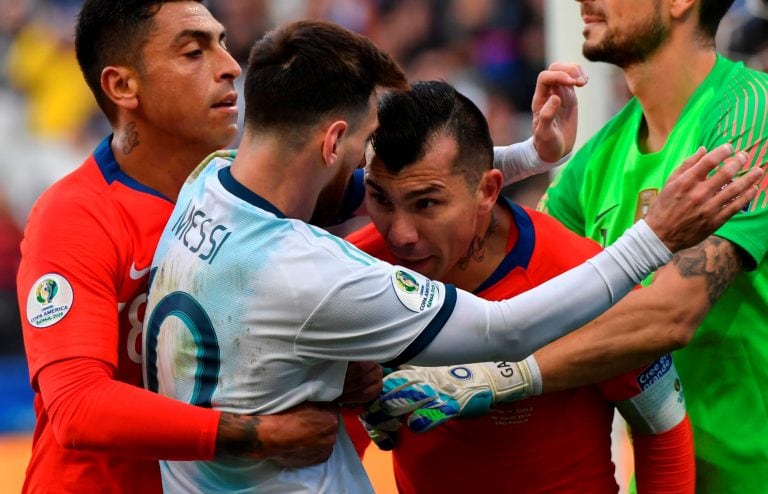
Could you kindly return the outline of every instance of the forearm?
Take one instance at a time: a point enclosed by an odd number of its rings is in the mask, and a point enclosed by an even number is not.
[[[410,362],[415,365],[440,365],[497,360],[520,360],[544,345],[587,322],[602,312],[624,295],[651,270],[655,269],[669,258],[669,252],[653,237],[652,243],[644,243],[636,234],[649,231],[642,225],[637,225],[616,243],[587,262],[529,291],[502,302],[488,302],[459,293],[454,313],[429,346]],[[484,313],[486,317],[477,317]]]
[[[709,310],[729,284],[743,270],[740,256],[733,245],[714,236],[699,245],[676,254],[671,263],[659,270],[650,286],[632,292],[620,302],[602,315],[578,330],[546,346],[534,354],[541,370],[544,392],[557,391],[595,383],[641,366],[660,356],[687,345]]]
[[[110,365],[95,359],[79,358],[54,363],[41,370],[38,377],[41,394],[57,441],[66,448],[148,459],[195,460],[208,460],[213,459],[219,411],[191,406],[113,379]]]

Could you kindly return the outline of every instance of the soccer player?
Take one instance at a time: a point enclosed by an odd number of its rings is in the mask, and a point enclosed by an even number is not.
[[[333,401],[340,395],[348,361],[409,362],[436,365],[468,360],[484,361],[502,357],[519,358],[593,317],[671,256],[667,249],[676,250],[697,241],[754,197],[753,183],[761,174],[755,171],[731,183],[732,173],[743,165],[740,154],[707,180],[705,175],[729,154],[729,148],[696,154],[668,184],[647,216],[613,245],[567,273],[513,299],[491,303],[406,269],[378,261],[342,240],[306,223],[316,210],[338,211],[349,179],[363,159],[366,142],[376,127],[376,88],[404,88],[408,85],[398,65],[366,39],[327,22],[301,21],[271,31],[252,48],[245,84],[245,131],[236,155],[224,151],[196,170],[180,192],[177,204],[161,237],[153,263],[144,335],[145,384],[152,390],[191,403],[244,414],[276,413],[304,401]],[[266,460],[221,458],[207,462],[162,461],[161,468],[165,488],[174,491],[368,492],[371,488],[345,430],[341,428],[329,461],[308,468],[286,469]],[[576,296],[554,307],[561,289]]]
[[[216,455],[236,454],[252,458],[272,458],[290,465],[304,465],[324,461],[333,449],[339,411],[332,405],[302,405],[294,411],[267,417],[245,417],[175,402],[142,389],[140,345],[149,267],[159,235],[171,211],[179,188],[191,169],[209,153],[230,143],[236,133],[237,98],[232,81],[242,72],[225,48],[224,29],[199,2],[89,0],[83,5],[78,22],[76,39],[78,58],[87,81],[115,130],[77,170],[54,185],[40,198],[30,216],[22,245],[22,261],[18,276],[18,293],[37,418],[24,492],[159,492],[161,488],[157,458],[210,460]]]
[[[697,493],[762,492],[768,483],[768,402],[763,391],[768,383],[768,323],[766,317],[768,269],[765,265],[768,228],[768,180],[761,180],[756,199],[701,244],[676,254],[671,263],[656,273],[653,282],[581,330],[547,346],[535,354],[545,391],[564,389],[596,381],[646,362],[661,354],[683,347],[673,355],[686,390],[687,405],[693,427],[696,450]],[[715,31],[733,1],[701,0],[632,3],[604,0],[580,1],[585,26],[583,52],[589,59],[613,63],[621,68],[634,98],[578,152],[552,185],[539,206],[575,232],[608,245],[657,202],[659,188],[673,174],[681,157],[702,146],[710,148],[727,142],[749,154],[743,171],[765,167],[768,156],[768,76],[717,55],[714,44]],[[613,332],[608,340],[609,320],[622,320],[631,331]],[[424,382],[440,382],[445,372],[436,369],[437,376],[419,376],[421,390]],[[438,402],[450,399],[435,395]]]
[[[610,1],[582,1],[580,10],[585,23],[583,52],[588,59],[611,63],[621,67],[634,98],[582,148],[551,187],[540,206],[577,233],[607,244],[615,239],[646,211],[679,159],[701,145],[709,148],[728,142],[750,154],[744,168],[765,167],[768,160],[768,74],[748,69],[715,53],[714,36],[719,23],[733,1],[693,0],[683,2],[628,4]],[[670,298],[658,301],[657,313],[668,311],[673,300],[685,300],[691,311],[709,311],[687,346],[673,355],[685,388],[696,448],[697,493],[719,493],[763,492],[768,483],[768,396],[765,392],[768,382],[768,268],[764,259],[768,245],[768,181],[761,181],[757,198],[713,235],[697,246],[679,253],[651,284],[667,290]],[[657,341],[633,342],[601,356],[610,361],[621,361],[627,354],[657,346]],[[606,159],[622,155],[622,160]]]
[[[416,270],[430,278],[445,281],[490,300],[509,298],[583,262],[601,249],[595,242],[579,237],[546,215],[516,205],[500,196],[501,172],[492,169],[491,139],[485,118],[474,104],[445,82],[430,81],[415,84],[410,91],[386,96],[378,106],[379,127],[372,137],[375,156],[366,168],[367,208],[373,223],[348,236],[348,240],[375,257]],[[400,493],[486,492],[557,493],[618,493],[611,460],[611,427],[614,407],[618,407],[632,426],[640,492],[692,493],[694,484],[693,445],[681,389],[669,355],[649,365],[599,384],[498,405],[483,417],[450,422],[426,434],[415,434],[406,428],[400,431],[392,454],[395,478]],[[493,375],[511,382],[519,367],[509,361],[451,367],[447,374],[470,382],[473,375]],[[360,424],[346,422],[350,429]],[[443,475],[447,471],[463,475]]]

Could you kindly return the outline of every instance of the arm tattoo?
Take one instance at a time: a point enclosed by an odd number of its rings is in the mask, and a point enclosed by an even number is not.
[[[744,261],[738,247],[726,240],[715,236],[711,236],[696,246],[679,252],[673,257],[672,262],[676,267],[682,277],[688,278],[702,275],[705,279],[710,307],[715,303],[728,286],[744,269]]]
[[[495,217],[492,213],[489,225],[483,237],[476,235],[473,238],[468,248],[467,252],[458,262],[458,267],[463,270],[466,270],[470,261],[483,262],[486,252],[486,242],[496,230],[497,224]]]
[[[125,131],[121,134],[120,138],[120,142],[121,150],[126,155],[131,153],[133,149],[140,144],[138,135],[134,121],[127,124]]]
[[[239,456],[260,453],[263,446],[261,439],[259,437],[258,428],[261,423],[260,417],[256,416],[241,415],[230,413],[222,413],[220,419],[216,443],[216,455]]]

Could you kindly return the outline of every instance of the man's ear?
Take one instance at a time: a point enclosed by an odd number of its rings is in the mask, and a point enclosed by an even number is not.
[[[128,110],[135,110],[139,103],[137,94],[139,86],[139,82],[135,70],[129,68],[124,66],[108,66],[103,69],[100,80],[102,89],[110,100],[118,107]]]
[[[323,137],[322,146],[322,155],[325,166],[329,167],[334,165],[339,157],[338,149],[342,138],[348,128],[348,123],[342,120],[338,120],[331,123],[326,129]]]
[[[501,171],[497,169],[492,169],[485,172],[481,178],[477,192],[480,198],[480,202],[479,205],[481,213],[489,212],[495,205],[502,188],[503,180],[503,175]]]
[[[669,11],[670,15],[673,19],[677,19],[694,14],[696,12],[696,8],[697,0],[670,0],[670,9]]]

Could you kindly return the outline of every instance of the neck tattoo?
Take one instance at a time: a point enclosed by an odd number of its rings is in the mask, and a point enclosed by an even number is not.
[[[473,238],[468,248],[466,255],[459,260],[458,265],[460,269],[465,270],[468,268],[470,261],[481,262],[484,260],[486,252],[486,243],[496,230],[497,226],[497,222],[494,215],[492,213],[489,225],[484,235],[481,237],[477,235]]]
[[[120,137],[120,145],[122,153],[126,155],[131,153],[140,143],[138,133],[134,122],[130,122],[123,133]]]

